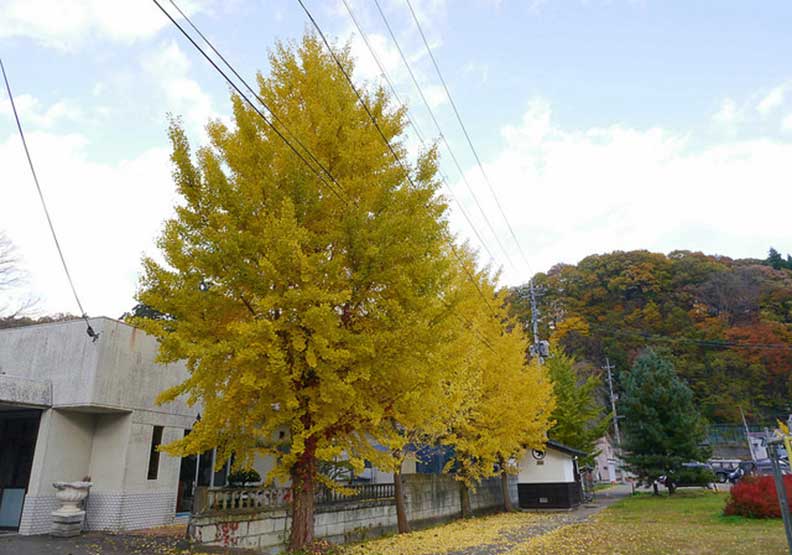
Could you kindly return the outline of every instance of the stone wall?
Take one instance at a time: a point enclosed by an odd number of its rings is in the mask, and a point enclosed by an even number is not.
[[[197,542],[215,546],[252,548],[267,553],[276,553],[282,550],[289,534],[290,519],[286,510],[270,510],[254,512],[214,514],[194,516],[190,524],[190,535]],[[396,511],[394,500],[381,500],[364,502],[350,502],[318,507],[315,516],[315,532],[317,537],[325,538],[335,543],[348,543],[385,534],[396,530]],[[407,515],[412,526],[417,528],[459,517],[461,513],[460,485],[449,476],[414,474],[404,476]],[[498,510],[503,505],[500,480],[496,478],[484,481],[470,496],[473,512],[489,512]],[[509,490],[513,505],[517,506],[517,480],[511,477]]]

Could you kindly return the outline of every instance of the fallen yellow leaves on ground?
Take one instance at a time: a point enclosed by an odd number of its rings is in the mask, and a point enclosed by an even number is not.
[[[455,521],[446,525],[370,541],[363,544],[349,546],[343,549],[344,555],[418,555],[441,554],[487,546],[510,546],[513,541],[510,536],[522,529],[552,522],[559,515],[551,514],[541,514],[516,512]]]

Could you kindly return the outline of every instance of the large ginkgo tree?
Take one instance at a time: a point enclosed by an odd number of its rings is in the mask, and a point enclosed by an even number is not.
[[[206,126],[210,143],[193,152],[178,120],[170,126],[174,181],[182,199],[158,240],[164,263],[147,258],[137,300],[168,317],[136,321],[161,341],[160,361],[186,360],[190,376],[181,384],[161,394],[161,403],[183,396],[202,405],[202,417],[187,437],[163,447],[170,454],[185,455],[216,447],[219,464],[233,456],[236,466],[249,465],[255,455],[275,457],[276,467],[267,479],[282,478],[292,485],[291,549],[300,548],[312,542],[315,493],[322,478],[318,463],[344,458],[361,467],[365,459],[388,469],[405,440],[405,426],[420,426],[425,415],[436,422],[438,406],[453,412],[453,400],[464,397],[449,387],[460,366],[449,346],[466,330],[454,312],[454,271],[444,198],[437,193],[436,154],[431,148],[409,164],[403,143],[404,113],[380,88],[364,93],[364,101],[402,163],[398,163],[329,54],[311,34],[296,44],[279,44],[270,56],[270,74],[258,78],[260,96],[278,116],[277,130],[291,142],[294,150],[240,98],[233,94],[233,126],[215,120]],[[350,75],[355,67],[347,49],[339,57]]]

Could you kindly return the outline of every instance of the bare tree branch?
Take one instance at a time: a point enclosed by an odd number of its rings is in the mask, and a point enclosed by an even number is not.
[[[25,315],[29,315],[38,303],[38,299],[34,298],[29,295],[14,295],[15,290],[19,290],[27,282],[27,276],[20,266],[20,261],[12,242],[4,232],[0,231],[0,317],[7,319],[13,319]],[[13,297],[18,297],[15,301]]]

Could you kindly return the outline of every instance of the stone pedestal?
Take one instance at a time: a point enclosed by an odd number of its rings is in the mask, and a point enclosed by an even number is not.
[[[81,532],[85,514],[84,510],[79,512],[65,515],[58,514],[57,511],[52,513],[53,522],[50,534],[55,537],[71,537],[79,535]]]
[[[51,535],[57,537],[70,537],[80,535],[85,516],[85,511],[81,510],[78,505],[81,502],[87,497],[89,489],[93,484],[90,482],[56,482],[52,485],[57,490],[56,497],[63,504],[59,509],[51,513],[53,521]]]

